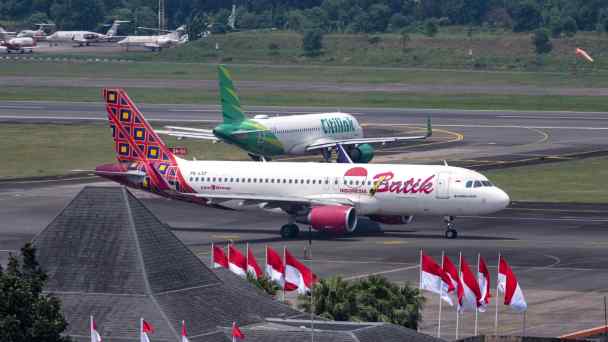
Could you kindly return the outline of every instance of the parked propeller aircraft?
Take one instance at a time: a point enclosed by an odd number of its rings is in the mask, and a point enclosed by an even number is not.
[[[69,43],[75,43],[79,46],[88,46],[93,43],[107,42],[116,36],[116,33],[119,25],[123,23],[128,23],[128,21],[115,20],[108,31],[104,34],[88,31],[57,31],[50,35],[46,39],[50,44]]]
[[[136,46],[144,47],[153,51],[159,51],[164,48],[174,47],[188,42],[188,33],[187,35],[185,26],[180,26],[174,31],[167,31],[168,33],[161,35],[135,36],[129,36],[118,42],[119,45],[124,46],[128,49],[129,47]],[[139,28],[142,29],[149,29],[147,28]]]
[[[301,155],[321,153],[326,161],[331,158],[332,149],[340,147],[346,150],[351,160],[357,163],[367,163],[372,160],[374,153],[373,144],[383,144],[398,142],[424,140],[432,135],[430,117],[427,123],[427,131],[425,135],[415,136],[397,136],[368,138],[364,137],[363,130],[357,119],[352,114],[337,112],[328,113],[279,116],[258,115],[251,119],[246,117],[235,89],[228,69],[220,64],[219,69],[219,82],[223,119],[223,123],[211,130],[171,126],[165,126],[166,130],[160,130],[156,133],[182,138],[190,138],[217,141],[221,141],[238,146],[249,153],[253,160],[268,160],[272,157],[284,155]]]
[[[36,42],[33,38],[29,37],[14,37],[15,32],[8,32],[0,27],[0,46],[4,47],[7,53],[15,52],[22,53],[32,53],[36,46]]]
[[[341,234],[355,231],[360,215],[385,224],[405,224],[411,222],[414,215],[434,215],[446,217],[446,238],[454,238],[458,235],[452,223],[455,216],[489,214],[504,209],[509,203],[509,196],[482,175],[472,170],[444,165],[305,163],[287,162],[273,163],[241,161],[189,161],[175,156],[151,127],[123,89],[104,89],[103,94],[114,141],[118,163],[101,165],[96,168],[96,174],[127,186],[148,191],[169,198],[196,203],[221,209],[244,210],[260,210],[288,215],[288,222],[279,229],[283,238],[294,238],[300,230],[296,223],[308,224],[316,230]]]

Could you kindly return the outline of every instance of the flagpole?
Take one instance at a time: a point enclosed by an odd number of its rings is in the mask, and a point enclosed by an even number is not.
[[[478,311],[479,303],[476,303],[475,312],[475,321],[474,336],[477,336],[478,334],[478,315],[479,309]],[[479,277],[479,269],[480,257],[480,253],[478,253],[477,264],[477,278]],[[477,281],[479,284],[479,279],[477,279]]]
[[[313,313],[314,307],[314,287],[315,285],[313,280],[310,291],[310,312],[311,338],[311,342],[314,342],[314,317]],[[309,225],[309,242],[308,251],[310,268],[310,272],[312,273],[313,267],[312,244],[312,227],[313,226]],[[314,276],[313,279],[314,281]]]
[[[460,314],[459,312],[460,306],[459,297],[458,299],[458,303],[456,313],[457,317],[456,318],[456,334],[455,339],[457,340],[459,337],[459,323],[460,317],[459,319]],[[460,286],[461,280],[460,281],[461,273],[461,272],[462,252],[459,252],[459,257],[458,276],[458,286]],[[458,289],[457,291],[457,298],[458,296]]]
[[[497,336],[498,334],[498,312],[499,308],[498,304],[499,300],[499,275],[501,255],[500,250],[498,254],[497,269],[496,295],[495,302],[495,312],[494,335]]]
[[[246,277],[248,273],[249,275],[249,244],[247,241],[246,246],[246,267],[245,271],[246,275]]]
[[[524,311],[523,314],[522,331],[522,336],[523,338],[526,334],[526,315],[527,311]]]
[[[90,319],[90,335],[92,335],[93,331],[93,317],[91,314]]]
[[[423,250],[421,249],[420,248],[419,266],[419,290],[422,290],[422,262]],[[420,332],[420,326],[421,325],[417,324],[417,332]]]
[[[442,284],[440,288],[439,301],[438,317],[438,321],[437,338],[440,338],[441,334],[441,329],[442,303],[443,285],[443,281]],[[443,273],[444,265],[444,256],[445,252],[442,250],[441,263],[441,267]]]
[[[236,342],[236,337],[234,335],[234,329],[236,325],[236,322],[233,322],[232,329],[232,342]]]
[[[284,245],[283,252],[283,258],[282,262],[283,266],[283,288],[282,290],[283,302],[286,302],[286,290],[285,292],[286,282],[285,275],[286,267],[285,263],[286,257],[286,248]]]
[[[210,266],[213,270],[215,268],[214,261],[214,244],[212,240],[211,245],[211,251],[210,256],[211,262]]]
[[[140,341],[142,340],[143,324],[143,319],[144,318],[140,317],[140,329],[139,333],[140,337]]]

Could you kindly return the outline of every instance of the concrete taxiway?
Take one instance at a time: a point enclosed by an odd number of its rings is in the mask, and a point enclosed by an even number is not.
[[[313,252],[312,269],[322,277],[340,275],[348,279],[355,279],[374,274],[383,275],[393,281],[416,283],[418,279],[418,253],[421,248],[438,260],[443,250],[456,262],[459,251],[474,266],[478,252],[482,254],[489,264],[494,288],[497,255],[500,251],[512,265],[522,286],[529,305],[526,321],[526,333],[530,335],[558,336],[563,333],[604,324],[602,299],[608,290],[608,237],[605,233],[608,226],[608,205],[573,205],[527,204],[515,203],[512,207],[499,214],[479,217],[459,217],[456,222],[461,238],[454,240],[443,239],[443,225],[440,218],[426,217],[417,218],[413,224],[405,226],[385,226],[383,232],[378,232],[373,225],[367,227],[367,231],[353,235],[328,238],[313,232],[312,239]],[[306,232],[298,240],[282,241],[278,235],[278,229],[285,221],[284,217],[264,214],[220,211],[165,199],[137,192],[146,205],[162,220],[167,223],[182,241],[205,262],[209,261],[210,242],[222,243],[231,240],[243,247],[247,241],[262,263],[264,247],[267,243],[278,250],[285,246],[302,258],[309,239]],[[37,186],[5,185],[0,190],[0,261],[5,262],[8,252],[16,250],[46,226],[84,185],[56,182]],[[500,306],[500,334],[521,335],[523,317],[512,313],[508,308]],[[437,297],[428,294],[421,331],[432,334],[436,333]],[[451,339],[455,336],[455,309],[443,305],[442,338]],[[493,334],[494,303],[479,318],[480,333]],[[461,317],[460,337],[473,335],[474,316],[468,313]],[[110,184],[97,181],[97,186]]]
[[[435,131],[443,136],[440,140],[433,139],[419,146],[386,146],[377,154],[383,157],[382,162],[401,162],[405,160],[423,162],[446,160],[471,167],[481,168],[488,164],[506,164],[518,161],[553,158],[571,158],[581,153],[606,152],[608,145],[605,135],[608,131],[608,113],[594,112],[553,112],[434,109],[366,108],[285,107],[247,106],[246,110],[250,116],[261,114],[278,115],[288,115],[341,110],[355,115],[362,124],[372,128],[395,129],[401,127],[419,127],[422,131],[427,117],[431,115]],[[64,123],[93,122],[105,122],[106,116],[103,103],[69,102],[4,101],[0,105],[0,122]],[[221,121],[219,106],[208,105],[141,104],[140,108],[157,128],[168,123],[213,125]]]

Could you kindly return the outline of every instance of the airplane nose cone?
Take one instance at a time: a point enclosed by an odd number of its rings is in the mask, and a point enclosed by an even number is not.
[[[497,210],[501,210],[506,208],[510,203],[510,198],[507,193],[500,189],[496,188],[495,201],[497,209]]]

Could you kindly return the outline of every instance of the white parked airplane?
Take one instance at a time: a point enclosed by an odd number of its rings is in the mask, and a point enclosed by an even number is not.
[[[416,215],[433,215],[445,217],[447,224],[446,237],[455,238],[457,233],[452,224],[454,216],[490,214],[503,209],[509,204],[509,196],[477,172],[462,168],[439,165],[309,163],[283,162],[272,163],[219,161],[189,161],[176,157],[146,121],[123,89],[104,89],[103,94],[119,163],[97,166],[96,174],[128,186],[152,192],[162,196],[223,209],[242,210],[261,210],[288,215],[288,223],[281,228],[281,235],[285,238],[295,237],[299,230],[295,222],[309,224],[312,228],[338,234],[356,231],[358,216],[366,216],[375,221],[386,224],[407,224]]]
[[[119,41],[118,44],[127,48],[134,46],[144,47],[153,51],[159,51],[164,48],[174,47],[188,42],[188,33],[187,35],[185,26],[180,26],[174,31],[169,31],[168,33],[161,35],[133,36],[128,36],[122,40]]]
[[[57,31],[47,37],[46,40],[52,45],[56,45],[60,43],[74,43],[79,45],[77,46],[88,46],[92,43],[96,43],[107,42],[116,36],[118,26],[123,23],[128,23],[128,21],[115,20],[108,31],[104,34],[88,31]]]
[[[217,126],[213,130],[171,126],[166,126],[167,130],[159,130],[157,133],[176,137],[220,141],[235,145],[248,152],[254,161],[261,159],[268,160],[274,156],[316,154],[321,153],[326,160],[330,160],[332,149],[345,149],[351,160],[358,163],[366,163],[372,160],[374,153],[374,145],[408,141],[424,140],[432,135],[430,117],[427,123],[427,130],[425,135],[411,136],[365,137],[363,130],[356,118],[350,114],[338,112],[282,116],[258,115],[251,119],[245,115],[228,70],[224,65],[218,67],[220,95],[223,118],[223,123]]]
[[[55,26],[55,24],[40,23],[34,25],[38,26],[36,30],[24,30],[20,31],[17,35],[18,38],[23,38],[27,37],[32,38],[36,41],[39,41],[46,40],[46,32],[44,31],[44,27],[51,26]]]
[[[32,53],[36,46],[36,42],[33,38],[29,37],[14,37],[15,32],[8,32],[0,27],[0,45],[5,49],[7,53],[15,52],[22,53]]]

